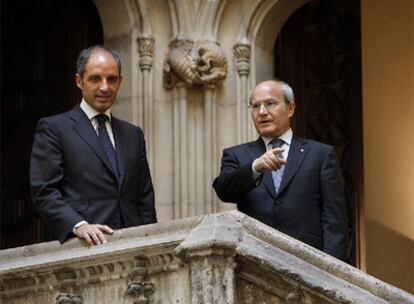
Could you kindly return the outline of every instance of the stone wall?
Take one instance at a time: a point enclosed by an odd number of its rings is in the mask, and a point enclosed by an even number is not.
[[[280,28],[292,12],[308,1],[304,0],[243,0],[237,1],[213,0],[130,0],[118,1],[94,0],[102,21],[104,37],[104,44],[119,50],[123,60],[123,85],[113,111],[116,115],[142,127],[146,135],[148,157],[155,186],[158,218],[163,222],[174,219],[231,209],[235,206],[220,203],[211,186],[213,179],[218,173],[223,148],[255,138],[256,134],[247,107],[247,96],[252,86],[258,81],[273,77],[273,46]]]
[[[116,231],[105,245],[90,247],[78,239],[72,239],[61,246],[57,241],[0,251],[0,303],[9,304],[21,303],[34,304],[55,303],[60,304],[79,303],[135,303],[192,304],[251,303],[376,303],[414,303],[414,296],[374,278],[301,242],[295,240],[237,211],[232,211],[173,221],[167,224],[155,224]]]

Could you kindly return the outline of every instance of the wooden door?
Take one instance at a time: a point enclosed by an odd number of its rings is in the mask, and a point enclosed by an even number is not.
[[[350,221],[349,232],[351,239],[349,250],[350,257],[349,262],[354,265],[358,265],[358,218],[362,185],[362,114],[361,73],[360,16],[360,5],[359,0],[314,0],[305,5],[293,14],[282,28],[275,45],[275,76],[291,84],[295,93],[296,111],[293,126],[295,134],[335,146],[336,152],[340,165]]]

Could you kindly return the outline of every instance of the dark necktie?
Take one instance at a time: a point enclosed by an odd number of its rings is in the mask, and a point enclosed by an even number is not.
[[[271,172],[276,193],[278,193],[279,189],[282,179],[285,166],[286,165],[282,165],[278,170],[274,171]],[[284,143],[285,142],[281,139],[278,138],[271,141],[272,147],[273,148],[280,148]],[[282,155],[283,154],[279,154],[279,158],[283,158]]]
[[[96,116],[96,117],[98,121],[98,137],[110,161],[117,178],[119,178],[118,162],[117,158],[117,154],[115,149],[109,137],[105,123],[109,118],[109,117],[104,114],[100,114]]]

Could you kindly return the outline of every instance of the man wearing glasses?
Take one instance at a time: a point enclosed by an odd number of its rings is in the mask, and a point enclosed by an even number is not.
[[[213,181],[213,186],[218,196],[222,201],[236,203],[239,210],[295,238],[342,260],[346,260],[348,243],[347,220],[347,208],[342,190],[334,148],[311,140],[295,137],[289,124],[295,110],[294,95],[289,85],[279,80],[269,80],[258,84],[251,93],[249,105],[255,127],[260,136],[256,141],[251,142],[228,148],[223,151],[220,175]]]

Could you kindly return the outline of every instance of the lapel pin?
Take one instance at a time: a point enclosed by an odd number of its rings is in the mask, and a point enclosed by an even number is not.
[[[304,151],[304,149],[299,149],[301,150],[299,151],[303,153]]]

